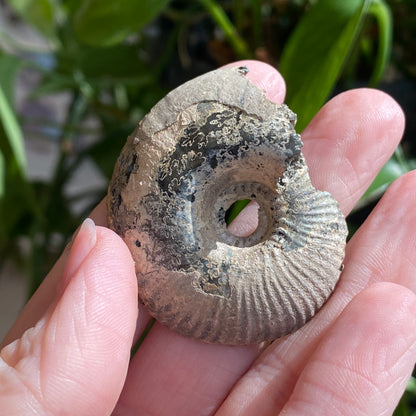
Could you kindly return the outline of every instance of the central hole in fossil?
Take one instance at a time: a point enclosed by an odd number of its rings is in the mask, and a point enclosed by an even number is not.
[[[248,199],[244,199],[235,201],[226,212],[225,217],[228,231],[233,235],[237,237],[248,237],[256,231],[259,221],[258,213],[259,205],[256,201]]]

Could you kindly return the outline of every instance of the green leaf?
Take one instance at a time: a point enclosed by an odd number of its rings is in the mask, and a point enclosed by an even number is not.
[[[245,199],[241,200],[238,200],[232,204],[230,208],[227,211],[225,215],[226,224],[229,225],[251,201],[250,199]]]
[[[387,188],[397,179],[408,171],[394,156],[388,160],[388,161],[382,168],[370,186],[364,194],[354,209],[355,210],[359,209],[381,197]]]
[[[12,103],[14,99],[14,82],[17,72],[22,68],[23,64],[22,60],[16,56],[0,52],[0,84],[3,88],[3,91],[8,102]]]
[[[5,159],[0,149],[0,201],[2,200],[5,194],[5,188],[6,174],[6,170]]]
[[[416,412],[414,408],[413,404],[416,398],[416,379],[412,376],[409,381],[405,392],[402,397],[397,407],[394,412],[394,416],[415,416]]]
[[[375,64],[373,73],[370,80],[370,86],[374,87],[380,80],[384,72],[390,58],[392,42],[392,33],[393,25],[391,13],[388,5],[382,0],[372,0],[368,13],[368,14],[372,16],[377,20],[379,31],[379,39]]]
[[[15,228],[19,224],[29,211],[33,211],[35,209],[33,193],[26,177],[26,159],[24,150],[22,133],[12,106],[13,96],[13,90],[11,87],[14,83],[14,77],[17,71],[18,65],[14,65],[14,71],[9,73],[4,68],[12,69],[11,60],[5,55],[0,56],[0,219],[0,252],[8,247],[16,235]]]
[[[138,55],[137,47],[130,45],[121,44],[112,47],[102,48],[94,48],[86,46],[80,47],[77,53],[76,60],[71,69],[75,67],[81,71],[88,79],[95,78],[105,79],[104,78],[115,80],[117,82],[123,82],[128,79],[138,78],[143,74],[149,75],[149,71],[147,66],[143,62]]]
[[[10,5],[21,17],[23,19],[34,27],[40,32],[50,38],[55,38],[55,16],[57,7],[57,3],[53,0],[7,0]]]
[[[406,391],[416,396],[416,381],[415,377],[412,376],[409,380],[408,385],[407,383]]]
[[[74,51],[61,50],[57,54],[57,67],[43,78],[40,84],[33,93],[35,97],[50,93],[79,88],[79,79],[74,75],[78,72],[91,86],[99,91],[107,87],[113,87],[118,84],[137,86],[149,84],[153,81],[153,74],[138,56],[137,48],[131,45],[120,44],[112,47],[102,48],[97,48],[84,45],[80,46]]]
[[[23,143],[23,137],[18,123],[14,113],[7,99],[1,81],[0,84],[0,127],[2,127],[0,134],[0,150],[6,157],[15,158],[19,170],[22,176],[25,176],[26,168],[26,158]]]
[[[26,210],[26,203],[22,203],[22,199],[18,197],[24,192],[26,180],[25,172],[26,162],[19,128],[1,86],[0,87],[0,219],[0,252],[7,243],[10,236],[9,232],[13,227],[22,211]]]
[[[103,47],[114,45],[122,41],[129,35],[137,31],[152,21],[165,7],[170,0],[114,0],[110,1],[96,0],[85,0],[74,14],[73,19],[73,24],[75,32],[80,41],[91,45]]]
[[[61,0],[62,3],[64,8],[70,13],[75,13],[78,8],[82,5],[83,1],[84,0]]]
[[[228,17],[226,13],[219,3],[214,0],[199,0],[208,11],[211,15],[213,19],[223,32],[225,36],[228,40],[232,46],[237,56],[241,58],[247,58],[251,57],[251,53],[250,53],[245,41],[239,34],[233,24]]]
[[[20,61],[12,55],[2,54],[0,56],[0,219],[0,252],[10,243],[10,239],[13,238],[11,231],[23,211],[27,210],[27,201],[22,202],[21,194],[26,194],[26,178],[25,174],[26,166],[26,161],[23,143],[23,137],[12,106],[14,98],[13,93],[14,79],[21,65]]]
[[[334,0],[319,0],[302,19],[297,26],[286,45],[282,55],[280,70],[287,83],[287,95],[286,102],[294,112],[298,114],[298,129],[302,131],[324,103],[333,89],[343,67],[345,61],[358,34],[362,20],[370,4],[370,0],[350,0],[346,1]]]

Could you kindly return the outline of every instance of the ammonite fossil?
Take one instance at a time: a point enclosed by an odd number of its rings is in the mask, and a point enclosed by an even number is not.
[[[117,162],[109,189],[108,218],[110,227],[123,237],[135,260],[140,299],[157,320],[181,334],[213,343],[248,344],[275,339],[295,330],[307,322],[321,307],[333,291],[341,271],[347,232],[345,221],[334,198],[327,192],[318,191],[311,185],[306,164],[301,152],[302,140],[293,128],[297,116],[286,106],[270,102],[262,91],[247,79],[247,67],[216,70],[184,84],[167,95],[144,118],[127,141]],[[258,202],[258,227],[248,237],[237,237],[227,229],[225,213],[234,202],[246,198]]]

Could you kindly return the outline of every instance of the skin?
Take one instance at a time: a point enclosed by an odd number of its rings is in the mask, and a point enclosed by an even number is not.
[[[137,290],[133,264],[128,250],[120,238],[106,227],[105,202],[101,203],[90,215],[94,221],[86,220],[32,299],[28,303],[1,345],[0,366],[0,408],[6,415],[182,415],[250,416],[293,415],[391,415],[406,385],[416,360],[416,264],[414,257],[416,246],[416,172],[410,172],[394,183],[359,230],[348,243],[343,274],[333,296],[310,322],[298,331],[269,345],[232,347],[206,344],[182,337],[156,323],[131,362],[130,349],[151,318],[137,301]],[[404,117],[399,105],[391,98],[378,90],[360,89],[342,93],[326,104],[302,134],[305,154],[314,187],[333,193],[345,215],[349,213],[398,144],[404,130]],[[238,62],[249,65],[249,78],[266,91],[271,100],[282,103],[285,93],[284,81],[272,67],[260,62]],[[244,233],[255,223],[255,208],[248,212],[232,225]]]

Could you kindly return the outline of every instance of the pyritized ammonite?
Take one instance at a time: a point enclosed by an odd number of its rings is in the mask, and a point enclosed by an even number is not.
[[[140,299],[157,320],[183,335],[214,343],[249,344],[278,338],[299,328],[317,312],[331,294],[339,277],[343,259],[347,232],[345,220],[335,200],[329,193],[316,190],[311,184],[305,160],[301,152],[302,140],[293,128],[297,116],[286,106],[270,102],[262,91],[247,79],[247,67],[216,70],[184,84],[167,95],[144,118],[127,141],[117,162],[109,189],[108,204],[108,225],[125,239],[135,261]],[[246,198],[259,204],[257,229],[248,237],[237,237],[228,231],[225,216],[233,202]]]

